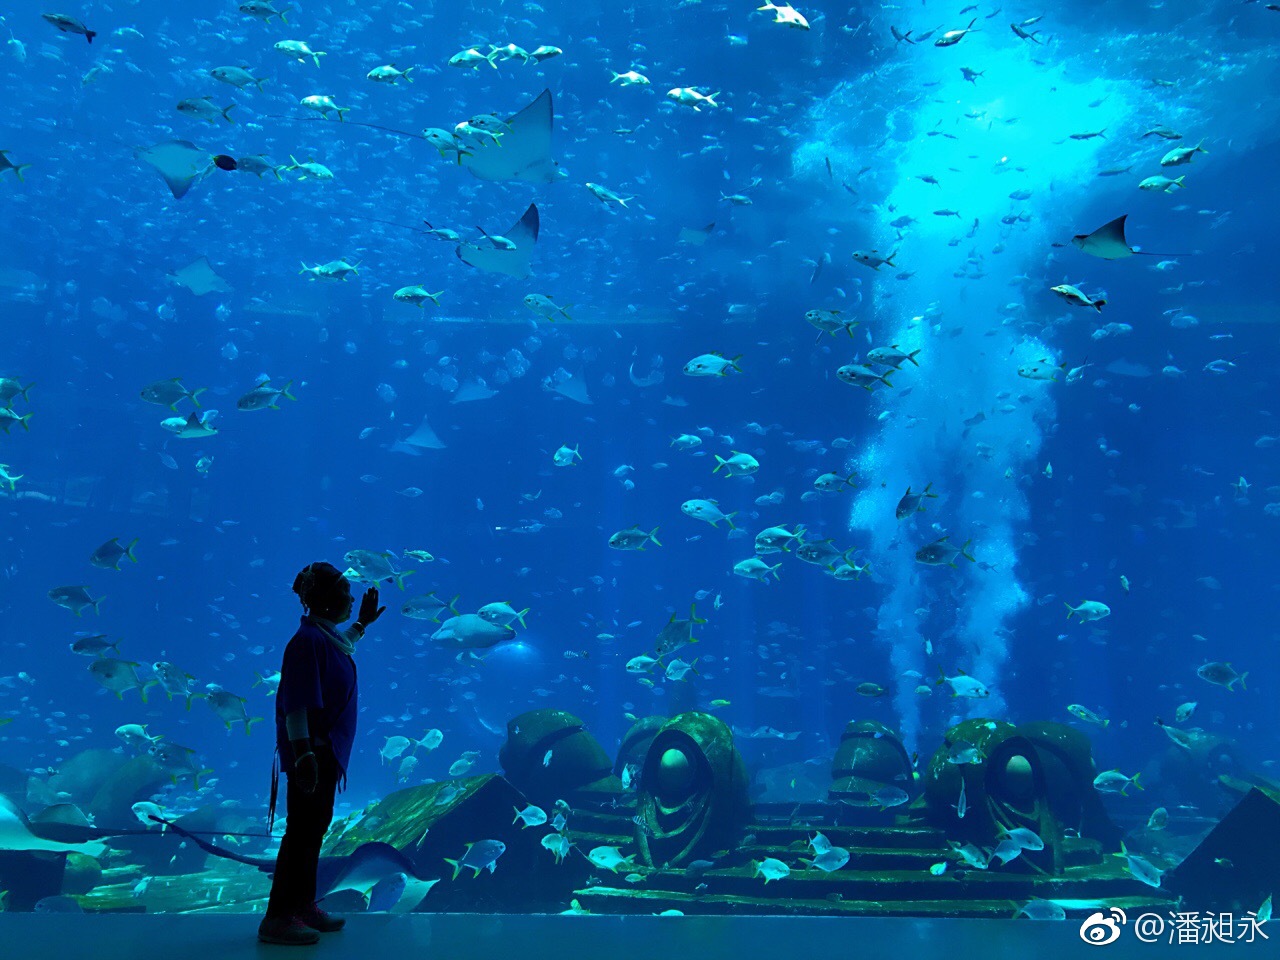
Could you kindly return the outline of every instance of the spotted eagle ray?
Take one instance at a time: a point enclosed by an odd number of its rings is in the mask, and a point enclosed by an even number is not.
[[[536,205],[531,204],[519,221],[503,234],[504,239],[511,241],[512,247],[467,243],[459,244],[456,249],[457,256],[468,264],[487,271],[503,273],[521,280],[529,276],[530,263],[538,238],[540,221]]]
[[[498,181],[515,179],[536,183],[552,183],[566,176],[552,157],[553,108],[551,90],[545,89],[536,99],[508,120],[506,130],[498,140],[487,141],[459,155],[459,162],[478,178]]]
[[[469,145],[457,152],[458,162],[478,178],[493,181],[520,180],[535,183],[552,183],[567,177],[552,156],[553,102],[550,89],[545,90],[525,107],[505,121],[504,131],[495,139]],[[420,134],[374,124],[346,120],[343,127],[360,126],[418,140],[429,139]],[[314,123],[323,121],[272,114],[268,116],[277,119]]]
[[[1124,233],[1127,213],[1107,223],[1088,234],[1077,235],[1072,238],[1072,243],[1086,254],[1107,260],[1116,260],[1135,255],[1166,256],[1178,256],[1178,254],[1153,253],[1134,249],[1128,243]]]

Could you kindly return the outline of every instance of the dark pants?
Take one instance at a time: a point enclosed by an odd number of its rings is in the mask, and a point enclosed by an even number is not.
[[[315,751],[319,769],[316,789],[310,795],[296,785],[296,777],[291,769],[287,771],[287,820],[276,863],[270,897],[266,912],[267,918],[277,918],[293,915],[309,907],[316,899],[317,866],[323,839],[332,820],[335,794],[339,774],[337,761],[329,747],[319,746]]]

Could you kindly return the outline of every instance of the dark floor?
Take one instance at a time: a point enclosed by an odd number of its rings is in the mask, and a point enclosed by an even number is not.
[[[1079,922],[741,917],[557,916],[451,914],[371,915],[351,917],[345,931],[326,936],[314,947],[276,947],[256,943],[257,915],[64,915],[0,914],[0,960],[241,960],[245,958],[311,957],[317,960],[426,960],[541,960],[653,958],[660,960],[890,960],[935,957],[951,960],[1057,960],[1063,958],[1236,957],[1280,957],[1280,931],[1272,931],[1272,939],[1254,942],[1170,945],[1167,929],[1160,943],[1143,943],[1129,927],[1109,946],[1094,946],[1081,941]]]

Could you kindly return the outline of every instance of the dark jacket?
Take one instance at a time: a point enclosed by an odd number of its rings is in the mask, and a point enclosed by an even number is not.
[[[286,714],[306,708],[309,734],[315,745],[328,745],[335,755],[344,784],[356,731],[358,703],[356,666],[353,658],[342,652],[329,636],[324,627],[303,615],[299,628],[285,649],[276,701],[276,736],[281,764],[289,770],[295,760],[286,729]]]

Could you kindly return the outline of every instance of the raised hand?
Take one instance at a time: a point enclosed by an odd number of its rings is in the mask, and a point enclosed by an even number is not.
[[[378,606],[379,596],[377,585],[368,588],[362,596],[358,621],[367,628],[375,622],[385,610],[386,606]]]

